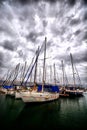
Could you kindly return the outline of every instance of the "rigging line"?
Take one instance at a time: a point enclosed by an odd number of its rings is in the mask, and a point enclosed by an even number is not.
[[[13,84],[18,75],[19,68],[20,66],[20,62],[16,68],[15,75],[13,80],[11,84],[9,85],[13,85]]]
[[[26,85],[27,82],[31,74],[36,62],[37,62],[40,51],[38,47],[36,58],[34,63],[30,71],[30,73],[29,73],[27,78],[24,84]]]
[[[33,57],[31,62],[23,78],[21,82],[21,85],[23,85],[23,83],[30,69],[31,65],[32,65],[37,52],[37,49],[34,56],[35,57]]]
[[[37,49],[33,58],[32,57],[32,61],[28,68],[28,69],[21,83],[22,86],[23,84],[23,83],[29,71],[31,66],[33,63],[35,57],[37,53],[38,50],[38,57],[40,53],[44,46],[44,44],[42,44],[39,50]],[[31,71],[32,73],[32,71],[34,67],[34,64],[32,68],[31,67]],[[31,72],[29,75],[28,78],[30,76]]]
[[[3,82],[2,86],[5,85],[6,81],[7,83],[13,75],[15,70],[16,69],[19,64],[20,63],[18,63],[15,68],[15,69],[14,69],[11,71],[9,76],[8,79],[7,79]]]
[[[82,85],[80,77],[77,69],[75,65],[75,69],[77,73],[79,79],[80,85]]]

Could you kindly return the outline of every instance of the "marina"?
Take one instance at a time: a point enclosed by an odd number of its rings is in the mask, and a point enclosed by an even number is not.
[[[0,3],[0,125],[1,129],[11,130],[15,129],[20,130],[24,129],[27,130],[52,130],[72,130],[87,129],[87,23],[87,0],[1,0]]]

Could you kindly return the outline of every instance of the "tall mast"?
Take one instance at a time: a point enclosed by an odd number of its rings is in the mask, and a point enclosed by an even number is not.
[[[34,83],[36,83],[36,79],[37,73],[37,63],[36,61],[35,70],[34,79]]]
[[[45,64],[45,73],[44,77],[45,77],[44,79],[46,84],[46,73],[47,66]]]
[[[45,37],[45,41],[44,52],[44,56],[43,69],[43,78],[42,83],[43,81],[42,86],[42,93],[43,91],[44,86],[45,82],[44,80],[45,78],[45,66],[46,54],[46,47],[47,37]]]
[[[34,79],[34,83],[36,83],[36,79],[37,73],[37,66],[38,58],[37,58],[35,66],[35,70]],[[38,49],[37,54],[39,50],[39,46]]]
[[[62,79],[62,84],[64,87],[64,67],[63,60],[61,61],[62,65],[62,76],[63,74]]]
[[[75,68],[79,79],[80,85],[81,87],[82,85],[81,80],[77,69],[75,65]]]
[[[41,68],[39,68],[39,84],[41,81]]]
[[[30,84],[32,82],[33,74],[34,73],[31,73],[30,78]]]
[[[68,86],[69,84],[69,82],[65,71],[66,82]]]
[[[72,66],[73,78],[73,82],[75,88],[75,78],[74,73],[75,75],[74,71],[73,60],[72,54],[70,52],[71,62]]]
[[[55,66],[55,62],[54,64],[54,83],[56,86],[56,77]]]
[[[50,84],[52,81],[52,66],[50,64]]]

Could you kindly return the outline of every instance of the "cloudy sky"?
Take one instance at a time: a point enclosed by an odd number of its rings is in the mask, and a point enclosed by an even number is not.
[[[46,61],[46,65],[48,69],[48,73],[50,74],[49,69],[50,71],[49,66],[53,66],[54,62],[55,63],[56,69],[57,74],[59,78],[59,80],[61,80],[62,70],[61,64],[61,60],[63,60],[67,77],[72,79],[72,73],[71,64],[70,53],[72,54],[73,58],[73,62],[78,71],[82,84],[87,84],[87,1],[85,0],[0,0],[0,73],[1,77],[6,73],[8,69],[15,67],[18,63],[24,64],[25,61],[27,61],[28,66],[31,62],[32,58],[35,54],[36,49],[44,43],[45,36],[47,39],[46,57],[48,58]],[[39,69],[42,65],[43,61],[43,51],[41,51],[39,58]]]

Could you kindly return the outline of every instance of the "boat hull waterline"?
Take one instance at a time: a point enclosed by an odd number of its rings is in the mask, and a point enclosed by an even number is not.
[[[27,93],[21,93],[21,100],[22,98],[23,102],[27,103],[28,102],[44,102],[51,101],[55,100],[59,98],[59,93],[53,93],[55,94],[51,93],[47,93],[43,92],[38,93],[34,92],[31,93],[31,92]]]

